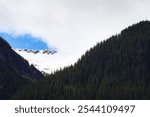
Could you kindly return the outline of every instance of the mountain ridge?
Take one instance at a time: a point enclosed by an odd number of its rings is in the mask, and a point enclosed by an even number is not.
[[[56,50],[52,49],[37,50],[27,49],[13,49],[13,50],[29,62],[30,65],[32,65],[32,64],[40,71],[44,74],[50,74],[51,72],[52,70],[53,72],[52,63],[52,57],[58,54],[58,52]]]
[[[26,88],[21,92],[14,96],[14,99],[81,99],[87,100],[90,99],[121,99],[133,99],[150,99],[150,92],[149,94],[150,86],[150,21],[142,21],[127,28],[121,31],[121,33],[113,36],[104,41],[99,43],[95,46],[89,50],[76,62],[74,66],[71,66],[58,71],[48,76],[41,82],[34,83]]]
[[[37,50],[29,49],[15,49],[15,48],[12,50],[23,52],[31,53],[36,54],[40,54],[38,53],[43,54],[51,55],[50,54],[52,55],[57,53],[57,51],[55,50],[45,49],[41,50],[35,49]]]
[[[33,65],[29,65],[28,61],[27,61],[24,59],[14,51],[12,49],[10,45],[1,37],[0,38],[0,62],[1,60],[0,67],[0,99],[9,99],[16,91],[21,89],[21,88],[25,86],[34,80],[41,79],[45,78],[44,77],[41,72],[38,71]]]

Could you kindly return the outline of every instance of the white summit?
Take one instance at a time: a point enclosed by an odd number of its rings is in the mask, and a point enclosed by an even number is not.
[[[58,62],[60,60],[56,59],[58,58],[58,54],[56,50],[49,50],[47,49],[43,50],[39,50],[23,49],[14,49],[15,53],[16,52],[29,62],[29,64],[33,64],[37,69],[44,73],[45,73],[49,74],[63,66],[63,65]]]

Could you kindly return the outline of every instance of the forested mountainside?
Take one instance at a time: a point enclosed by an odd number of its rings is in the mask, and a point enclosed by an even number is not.
[[[32,65],[30,66],[26,60],[22,58],[22,57],[12,50],[11,46],[2,38],[0,36],[0,99],[10,99],[10,97],[16,93],[16,91],[20,89],[25,86],[31,82],[36,79],[40,79],[44,78],[42,74]]]
[[[88,51],[79,59],[75,65],[71,66],[55,72],[55,73],[48,76],[43,80],[38,81],[33,83],[16,94],[13,99],[150,99],[150,21],[143,21],[129,27],[125,29],[119,34],[115,35],[104,41],[99,43]]]

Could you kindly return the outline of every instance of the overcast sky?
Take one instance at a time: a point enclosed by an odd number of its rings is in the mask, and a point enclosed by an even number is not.
[[[142,20],[150,20],[150,0],[0,0],[0,32],[4,32],[11,33],[16,35],[25,34],[27,33],[33,35],[31,36],[39,37],[51,47],[56,47],[61,54],[62,52],[63,57],[67,58],[71,61],[75,61],[79,57],[87,50],[98,42],[102,41],[102,40],[106,39],[112,35],[118,33],[123,29],[128,26],[138,22]]]

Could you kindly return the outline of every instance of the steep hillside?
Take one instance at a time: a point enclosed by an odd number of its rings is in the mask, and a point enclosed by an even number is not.
[[[20,92],[14,96],[14,99],[150,99],[150,39],[150,21],[143,21],[139,23],[131,26],[120,32],[120,34],[113,36],[108,39],[107,40],[97,44],[96,46],[92,48],[83,55],[74,66],[71,66],[48,76],[44,80],[34,83]]]
[[[42,79],[43,77],[43,75],[32,65],[30,66],[26,60],[25,60],[19,55],[14,51],[12,49],[10,45],[2,38],[0,38],[0,99],[9,99],[11,95],[13,95],[17,90],[26,85],[30,82],[36,79]]]

